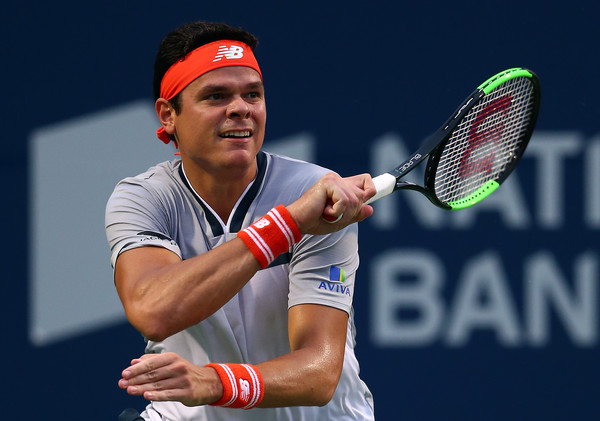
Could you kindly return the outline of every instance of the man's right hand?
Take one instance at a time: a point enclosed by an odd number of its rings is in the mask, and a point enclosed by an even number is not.
[[[343,178],[334,173],[329,173],[324,176],[298,199],[286,207],[302,233],[320,235],[337,231],[353,223],[362,221],[373,213],[373,208],[363,203],[376,194],[376,189],[369,174],[364,174]]]

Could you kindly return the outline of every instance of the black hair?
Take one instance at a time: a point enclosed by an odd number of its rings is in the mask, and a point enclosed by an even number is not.
[[[240,41],[246,44],[253,50],[257,47],[258,41],[256,37],[242,28],[234,27],[224,23],[195,21],[185,24],[172,31],[162,40],[157,53],[154,68],[153,87],[155,100],[160,97],[160,87],[162,79],[167,70],[176,62],[195,49],[201,46],[212,42],[226,39]],[[179,94],[170,100],[171,105],[176,113],[180,112]]]

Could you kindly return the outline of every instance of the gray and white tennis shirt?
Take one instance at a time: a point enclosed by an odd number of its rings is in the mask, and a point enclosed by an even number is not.
[[[147,341],[147,353],[175,352],[199,366],[214,362],[247,363],[256,364],[290,352],[287,322],[287,312],[290,307],[301,304],[321,304],[346,311],[349,315],[343,371],[333,399],[325,407],[297,407],[243,410],[206,406],[190,408],[176,402],[151,402],[142,416],[150,420],[368,420],[373,419],[373,406],[371,394],[359,377],[359,367],[354,352],[354,329],[352,305],[355,275],[359,263],[357,229],[355,224],[339,232],[323,236],[306,235],[287,253],[282,254],[267,268],[259,271],[236,296],[215,313],[200,323],[159,342]],[[328,171],[316,165],[260,151],[257,157],[257,176],[238,201],[227,222],[223,222],[193,189],[187,180],[180,160],[161,163],[138,176],[125,179],[118,184],[107,204],[106,217],[106,233],[112,252],[111,261],[113,268],[119,254],[133,248],[147,246],[163,247],[186,259],[205,252],[235,237],[237,232],[260,218],[276,205],[292,203]]]

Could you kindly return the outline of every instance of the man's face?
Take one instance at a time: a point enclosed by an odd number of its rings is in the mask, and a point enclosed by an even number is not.
[[[265,133],[266,113],[263,83],[257,71],[247,67],[224,67],[209,72],[199,77],[181,92],[181,112],[173,118],[182,159],[187,170],[189,164],[200,166],[199,170],[210,171],[231,170],[235,173],[253,168],[255,158],[262,145]]]

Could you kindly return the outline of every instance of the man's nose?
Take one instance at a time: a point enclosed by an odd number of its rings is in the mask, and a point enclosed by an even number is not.
[[[235,96],[232,100],[228,106],[227,111],[228,117],[235,117],[248,118],[250,114],[251,109],[249,104],[240,96]]]

